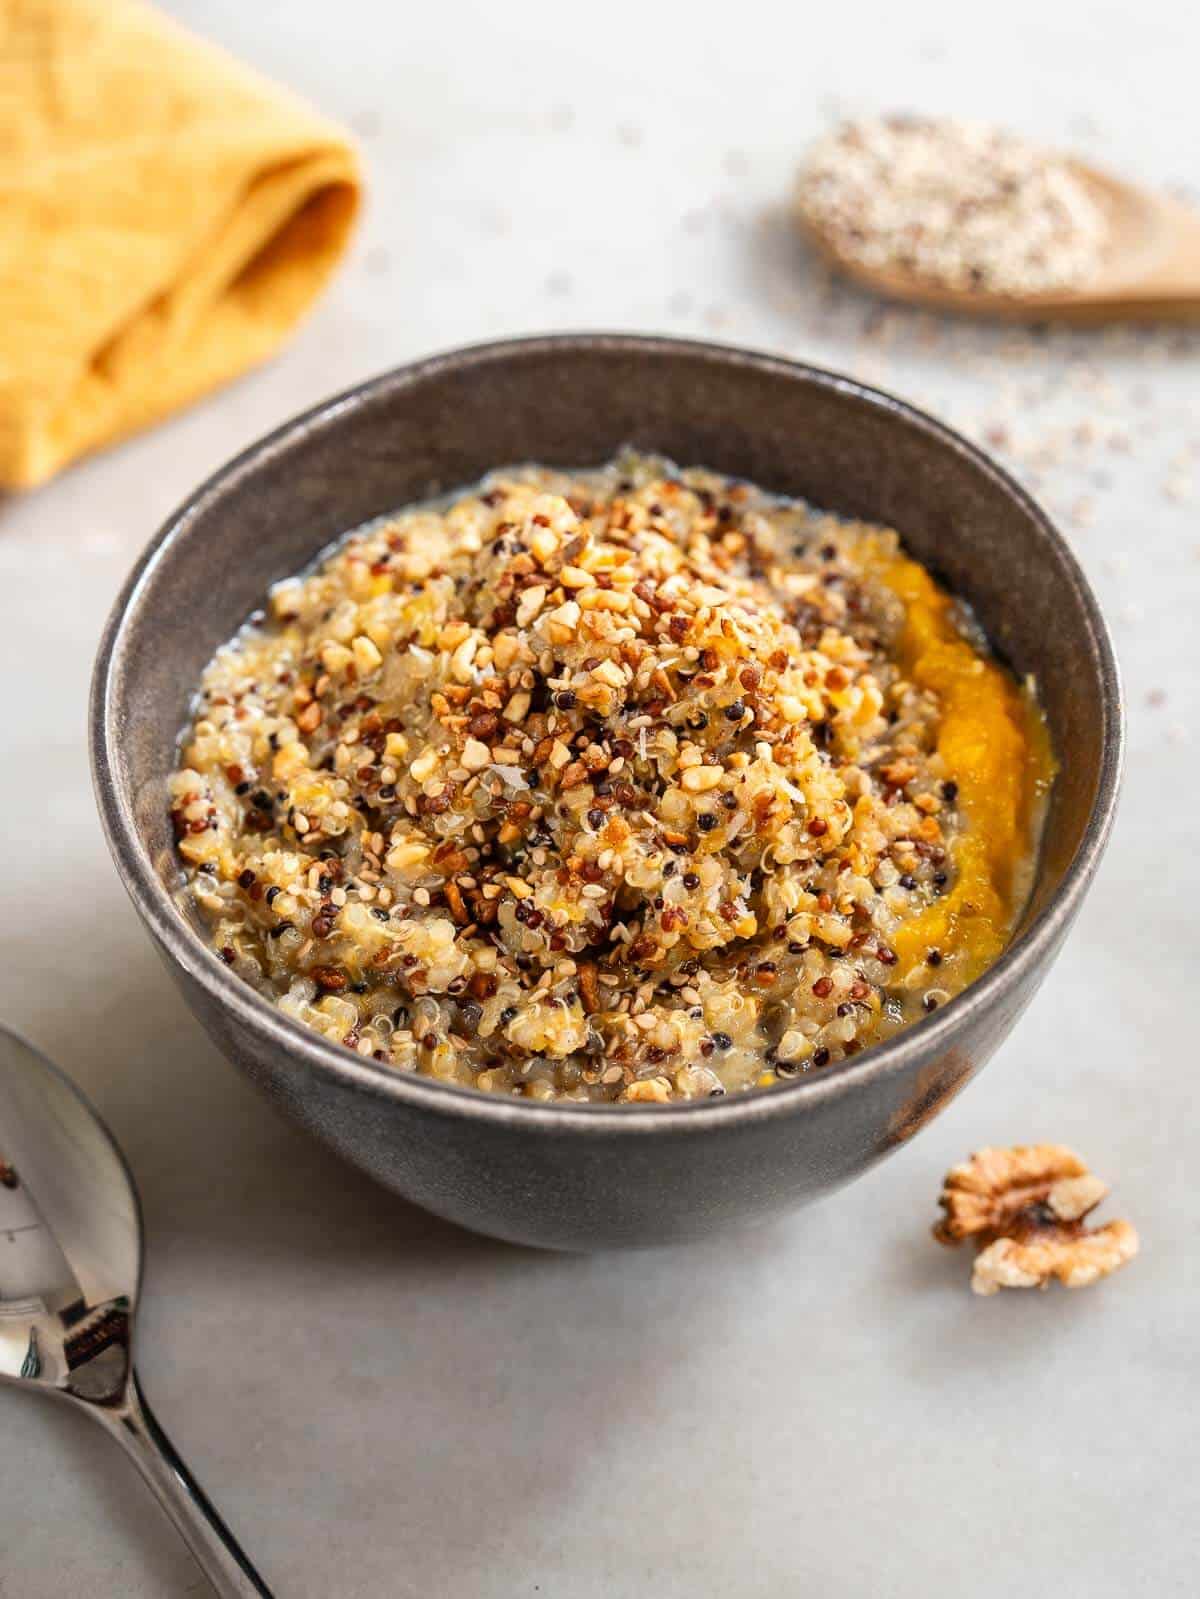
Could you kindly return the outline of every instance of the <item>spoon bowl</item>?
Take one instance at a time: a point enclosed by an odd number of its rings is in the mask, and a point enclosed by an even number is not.
[[[1067,164],[1107,219],[1109,241],[1102,266],[1094,277],[1071,287],[1020,295],[954,289],[902,268],[869,266],[841,249],[835,240],[801,211],[798,220],[809,241],[835,269],[879,295],[941,312],[1014,321],[1059,322],[1088,325],[1117,321],[1190,320],[1200,318],[1200,212],[1171,196],[1152,194],[1076,159]]]
[[[128,1374],[130,1337],[140,1278],[141,1224],[134,1184],[114,1143],[65,1078],[18,1037],[0,1029],[0,1231],[9,1245],[0,1256],[0,1376],[102,1404],[120,1398]]]
[[[0,1026],[0,1380],[31,1387],[77,1404],[122,1444],[175,1523],[222,1599],[247,1599],[270,1594],[160,1428],[145,1401],[132,1366],[134,1320],[141,1279],[142,1231],[140,1207],[133,1178],[116,1144],[96,1113],[65,1075],[22,1039]]]

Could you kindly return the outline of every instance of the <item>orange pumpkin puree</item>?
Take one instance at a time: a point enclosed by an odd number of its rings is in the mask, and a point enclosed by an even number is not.
[[[944,712],[937,747],[958,790],[958,804],[966,826],[951,848],[957,877],[948,894],[899,926],[894,939],[901,977],[922,963],[929,948],[938,948],[946,960],[956,959],[958,980],[970,982],[995,960],[1006,944],[1028,888],[1041,812],[1055,769],[1046,723],[1031,693],[1023,691],[998,664],[978,654],[956,625],[952,599],[938,588],[923,566],[902,557],[889,557],[882,563],[882,579],[906,605],[907,617],[897,645],[901,662],[915,685],[938,694]]]

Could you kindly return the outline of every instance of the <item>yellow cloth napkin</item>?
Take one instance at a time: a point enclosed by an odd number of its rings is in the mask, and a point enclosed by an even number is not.
[[[345,136],[304,104],[137,0],[0,0],[0,487],[36,485],[74,458],[158,419],[273,353],[317,295],[344,250],[361,194],[357,157]]]

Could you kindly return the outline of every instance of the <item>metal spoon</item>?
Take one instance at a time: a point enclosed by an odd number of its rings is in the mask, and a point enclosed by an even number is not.
[[[1200,211],[1182,201],[1125,183],[1107,172],[1078,161],[1070,161],[1072,171],[1107,219],[1110,238],[1104,262],[1094,277],[1066,289],[1019,295],[953,290],[898,267],[872,267],[846,253],[803,212],[798,219],[811,242],[835,267],[878,294],[934,310],[1014,321],[1055,321],[1087,326],[1112,321],[1194,320],[1200,317]]]
[[[141,1273],[142,1232],[139,1202],[132,1177],[113,1139],[82,1095],[56,1067],[14,1034],[0,1026],[0,1378],[73,1401],[123,1446],[165,1509],[222,1599],[271,1599],[268,1590],[150,1412],[131,1364],[132,1334]]]

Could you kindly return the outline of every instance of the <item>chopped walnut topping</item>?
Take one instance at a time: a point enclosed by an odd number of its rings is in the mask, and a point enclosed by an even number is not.
[[[986,1147],[947,1174],[939,1202],[945,1214],[932,1230],[938,1241],[953,1246],[971,1237],[978,1248],[971,1284],[975,1292],[987,1296],[1005,1287],[1043,1287],[1055,1278],[1069,1288],[1089,1285],[1126,1264],[1138,1251],[1137,1231],[1127,1222],[1115,1221],[1089,1232],[1083,1221],[1108,1193],[1108,1186],[1090,1171],[1078,1155],[1065,1146],[1048,1144],[1007,1148]]]
[[[637,1081],[629,1085],[622,1097],[626,1102],[668,1103],[672,1097],[671,1084],[664,1077],[654,1077],[647,1080]]]
[[[601,1009],[601,1003],[597,983],[597,968],[592,961],[581,962],[578,968],[578,977],[580,994],[585,1012],[590,1015]]]

